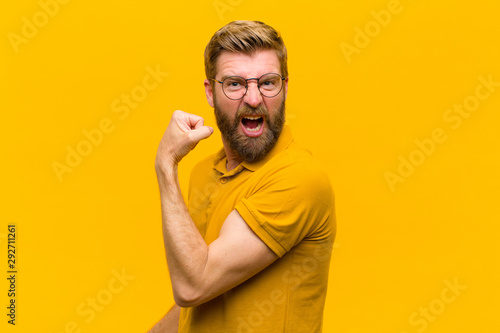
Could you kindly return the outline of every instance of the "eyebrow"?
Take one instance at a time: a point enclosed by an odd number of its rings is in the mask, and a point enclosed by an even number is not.
[[[224,81],[226,78],[231,77],[240,77],[244,79],[245,78],[239,75],[226,75],[222,77],[221,80],[222,81]]]
[[[240,75],[236,75],[232,74],[230,75],[226,75],[222,77],[220,81],[224,81],[226,78],[231,77],[238,77],[246,80],[246,78]],[[257,79],[261,78],[266,75],[269,74],[276,74],[280,75],[281,78],[281,74],[277,73],[269,72],[271,73],[265,73],[261,75],[262,76],[255,78]]]

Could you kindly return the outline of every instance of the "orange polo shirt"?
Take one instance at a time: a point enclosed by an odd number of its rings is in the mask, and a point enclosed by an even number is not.
[[[181,309],[179,332],[193,333],[202,332],[232,333],[321,332],[324,304],[326,295],[331,251],[336,229],[333,194],[330,182],[326,174],[306,149],[302,148],[293,140],[290,129],[286,124],[276,144],[264,160],[254,163],[242,163],[231,171],[226,170],[227,160],[224,149],[197,164],[192,171],[189,188],[188,205],[190,215],[208,245],[217,238],[222,225],[230,212],[236,209],[248,225],[258,236],[279,258],[264,270],[234,288],[199,306]]]

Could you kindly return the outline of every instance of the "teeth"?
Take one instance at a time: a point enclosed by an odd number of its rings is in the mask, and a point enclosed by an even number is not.
[[[262,117],[243,117],[246,119],[253,120],[257,120],[261,118]]]
[[[252,129],[245,126],[246,129],[250,132],[255,132],[259,131],[262,126],[262,124],[258,124],[258,126],[257,127]]]

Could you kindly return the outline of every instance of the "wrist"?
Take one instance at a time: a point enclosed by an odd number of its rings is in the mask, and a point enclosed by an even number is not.
[[[159,181],[162,180],[169,182],[168,181],[176,178],[178,169],[178,165],[177,164],[172,162],[168,163],[156,161],[155,166],[156,173]]]
[[[178,164],[174,162],[174,159],[168,158],[164,158],[160,159],[157,157],[155,161],[155,169],[157,173],[168,174],[168,173],[177,172]]]

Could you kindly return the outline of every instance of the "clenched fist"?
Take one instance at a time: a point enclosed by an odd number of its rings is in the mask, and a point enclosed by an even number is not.
[[[204,118],[178,110],[173,113],[169,124],[162,138],[157,151],[155,166],[157,171],[163,170],[170,167],[175,167],[181,160],[185,156],[194,148],[200,140],[207,138],[213,133],[213,128],[208,126],[204,126]]]

